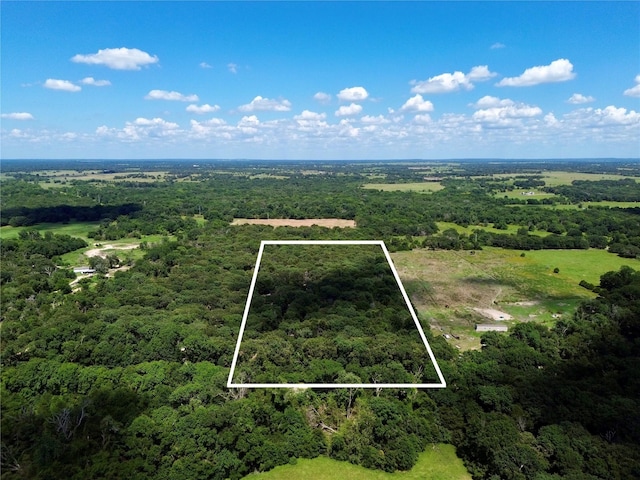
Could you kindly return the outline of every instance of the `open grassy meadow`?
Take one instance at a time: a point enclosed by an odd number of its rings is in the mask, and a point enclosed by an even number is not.
[[[636,182],[640,182],[640,178],[638,177],[612,174],[594,173],[568,172],[562,171],[546,171],[541,174],[547,186],[569,185],[575,180],[599,181],[600,180],[619,180],[627,178],[633,178]]]
[[[83,239],[89,243],[88,233],[91,231],[96,229],[100,224],[100,222],[71,222],[66,224],[54,223],[44,223],[28,227],[20,227],[4,226],[0,227],[0,239],[8,239],[17,238],[20,232],[26,229],[36,230],[43,234],[48,231],[49,231],[55,234],[66,235]]]
[[[464,227],[451,222],[436,222],[440,232],[449,229],[454,229],[459,233],[468,235],[473,234],[473,230],[483,230],[491,233],[502,234],[516,234],[519,228],[523,227],[519,225],[508,225],[506,230],[502,230],[487,226],[487,227],[476,225],[471,225],[467,227]],[[549,232],[541,230],[529,231],[529,235],[544,236],[549,235]]]
[[[345,462],[333,460],[326,457],[318,457],[314,459],[298,459],[296,464],[279,466],[268,472],[248,475],[244,480],[287,480],[294,479],[317,480],[464,480],[471,480],[471,476],[463,465],[462,460],[458,458],[452,445],[444,444],[438,444],[431,447],[421,454],[417,463],[411,471],[390,473],[368,469]]]
[[[99,249],[100,255],[114,254],[122,260],[130,259],[135,260],[143,257],[144,253],[138,248],[141,242],[145,241],[150,244],[157,243],[167,239],[172,239],[176,237],[163,235],[148,235],[141,238],[129,238],[111,241],[102,241],[98,242],[88,237],[88,233],[99,226],[101,222],[71,222],[67,224],[53,223],[45,223],[27,227],[16,227],[6,226],[0,227],[0,239],[7,239],[17,238],[21,230],[34,229],[43,234],[47,232],[81,238],[87,242],[88,246],[82,249],[67,253],[61,256],[62,265],[75,266],[87,265],[88,257],[97,252],[91,252]]]
[[[439,182],[416,182],[412,183],[371,183],[363,185],[363,188],[368,189],[372,189],[386,191],[394,191],[428,193],[438,191],[444,188]]]
[[[421,320],[430,325],[435,334],[448,335],[451,342],[462,350],[479,348],[480,335],[474,331],[475,324],[501,322],[512,326],[515,322],[534,321],[550,325],[563,315],[571,315],[581,301],[594,297],[593,293],[579,286],[581,279],[597,285],[600,275],[627,265],[640,270],[640,260],[622,258],[602,250],[545,250],[524,252],[513,250],[486,247],[479,252],[418,250],[392,253],[392,259]],[[495,311],[495,316],[488,315],[486,311]]]
[[[515,189],[510,191],[504,192],[499,192],[494,195],[499,198],[507,197],[511,199],[515,198],[524,200],[531,199],[541,200],[547,198],[551,198],[556,196],[555,194],[546,192],[540,190],[534,189]],[[530,195],[529,192],[533,192],[533,195]]]

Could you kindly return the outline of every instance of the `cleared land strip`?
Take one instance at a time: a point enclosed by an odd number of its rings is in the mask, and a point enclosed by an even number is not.
[[[313,219],[257,219],[237,218],[232,221],[231,225],[255,224],[256,225],[267,225],[275,227],[281,226],[300,227],[306,227],[315,225],[330,228],[336,227],[345,228],[355,228],[356,224],[354,220],[349,220],[333,218]]]

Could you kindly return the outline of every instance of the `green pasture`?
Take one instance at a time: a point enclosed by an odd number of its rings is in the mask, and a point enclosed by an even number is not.
[[[622,175],[612,174],[588,173],[557,171],[546,171],[542,173],[542,180],[544,180],[547,186],[569,185],[575,180],[586,180],[590,181],[609,180],[618,180],[628,178],[633,178],[636,182],[640,182],[640,178]]]
[[[552,206],[544,206],[557,209],[585,209],[591,206],[595,207],[618,208],[634,208],[640,207],[640,202],[628,202],[606,201],[601,201],[597,202],[596,201],[592,202],[582,202],[579,204],[568,204],[570,205],[563,204]]]
[[[588,250],[544,250],[528,251],[524,260],[528,263],[542,274],[558,276],[569,283],[578,284],[582,279],[594,284],[599,284],[600,276],[609,271],[619,270],[621,266],[626,265],[640,271],[640,260],[623,258],[600,249],[590,249]],[[558,274],[548,273],[555,268],[560,269]]]
[[[451,222],[436,222],[440,232],[449,229],[453,229],[462,234],[469,235],[473,234],[473,230],[483,230],[491,233],[502,234],[516,234],[519,228],[523,227],[519,225],[508,225],[506,230],[502,230],[491,227],[487,227],[476,225],[471,225],[467,227],[460,226]],[[548,232],[540,230],[529,231],[529,235],[544,236],[549,235]]]
[[[511,250],[492,247],[486,247],[473,253],[464,251],[416,249],[412,251],[392,253],[392,258],[407,292],[425,325],[429,324],[435,335],[450,335],[449,342],[462,350],[479,348],[481,335],[473,330],[476,323],[494,323],[474,309],[494,309],[512,316],[513,320],[501,322],[510,326],[523,321],[533,321],[551,326],[562,316],[572,315],[579,303],[595,296],[592,292],[579,286],[581,279],[597,285],[601,275],[609,271],[617,270],[624,264],[640,271],[640,260],[622,258],[602,250],[547,250],[529,251]]]
[[[285,180],[291,178],[289,177],[284,175],[280,175],[263,173],[258,173],[260,174],[249,175],[248,178],[253,180],[254,179],[272,179]]]
[[[456,455],[454,446],[447,444],[437,444],[421,454],[417,463],[411,470],[403,472],[388,473],[376,470],[371,470],[342,461],[338,461],[325,457],[318,457],[314,459],[298,459],[295,465],[285,465],[277,467],[268,472],[248,475],[244,480],[287,480],[294,479],[317,480],[332,480],[336,479],[355,480],[471,480],[471,476],[465,468],[461,459]]]
[[[76,266],[85,265],[88,261],[84,253],[91,249],[100,248],[111,245],[113,249],[106,249],[105,254],[113,253],[122,260],[127,259],[135,260],[143,257],[144,252],[137,248],[126,248],[136,246],[145,241],[150,244],[157,243],[167,240],[175,239],[176,237],[158,234],[142,236],[142,238],[131,238],[109,241],[97,241],[88,237],[88,233],[99,226],[101,222],[71,222],[67,224],[55,223],[44,223],[28,227],[16,227],[6,226],[0,227],[0,239],[7,239],[17,238],[21,230],[28,229],[36,230],[43,234],[48,231],[54,234],[67,235],[74,237],[81,238],[87,242],[88,247],[72,252],[67,253],[61,256],[62,265]],[[204,223],[205,219],[196,217],[196,221]]]
[[[534,199],[538,200],[555,197],[557,195],[550,193],[535,189],[515,189],[510,191],[504,192],[499,192],[494,195],[500,198],[506,197],[511,199],[515,198],[523,200]],[[529,192],[533,192],[533,195],[525,195]]]
[[[140,238],[129,238],[111,241],[107,240],[101,241],[96,241],[92,239],[88,240],[89,247],[68,253],[61,256],[61,261],[63,265],[75,266],[86,265],[88,260],[85,254],[89,250],[98,248],[102,249],[105,254],[115,254],[121,261],[132,260],[137,260],[143,257],[145,252],[139,248],[140,242],[146,242],[150,245],[164,241],[171,240],[175,240],[175,236],[171,236],[156,234],[158,235],[144,235]]]
[[[420,193],[440,191],[445,187],[438,182],[416,182],[412,183],[372,183],[364,184],[362,188],[386,191],[418,192]]]
[[[100,224],[100,222],[71,222],[66,224],[56,223],[44,223],[27,227],[20,227],[4,226],[0,227],[0,239],[8,239],[17,238],[20,232],[26,229],[32,230],[34,229],[38,231],[42,234],[49,231],[55,234],[66,235],[83,239],[88,242],[90,241],[87,235],[91,231],[96,229]]]

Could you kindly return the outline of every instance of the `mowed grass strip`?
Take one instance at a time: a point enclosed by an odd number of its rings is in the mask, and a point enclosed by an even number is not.
[[[364,184],[362,188],[386,191],[399,191],[406,192],[410,191],[423,193],[427,193],[441,190],[445,187],[438,182],[416,182],[412,183],[397,183],[393,184],[389,183],[372,183]]]
[[[101,222],[71,222],[67,224],[55,223],[43,223],[32,226],[24,227],[20,227],[4,226],[0,227],[0,239],[7,239],[18,238],[20,232],[24,230],[36,230],[43,234],[48,231],[60,235],[68,235],[74,237],[81,238],[89,243],[88,233],[98,228]]]
[[[437,444],[422,453],[413,469],[403,472],[388,473],[369,469],[342,461],[338,461],[325,457],[318,457],[314,459],[298,459],[296,464],[279,466],[268,472],[248,475],[244,480],[287,480],[294,479],[317,480],[333,480],[337,479],[354,480],[471,480],[471,476],[465,468],[461,459],[456,455],[454,446],[447,444]]]

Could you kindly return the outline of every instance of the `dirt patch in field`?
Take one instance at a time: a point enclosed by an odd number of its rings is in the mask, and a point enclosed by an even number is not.
[[[130,250],[135,249],[140,246],[136,244],[128,245],[116,245],[116,246],[108,244],[109,245],[104,245],[97,248],[91,249],[85,252],[84,255],[87,257],[92,257],[99,256],[105,259],[108,254],[108,251],[117,250]]]
[[[241,225],[246,224],[263,225],[267,225],[275,227],[283,226],[296,227],[307,227],[315,225],[330,228],[338,227],[343,228],[356,228],[356,223],[352,220],[338,219],[334,218],[314,219],[251,219],[237,218],[232,221],[231,225]]]

